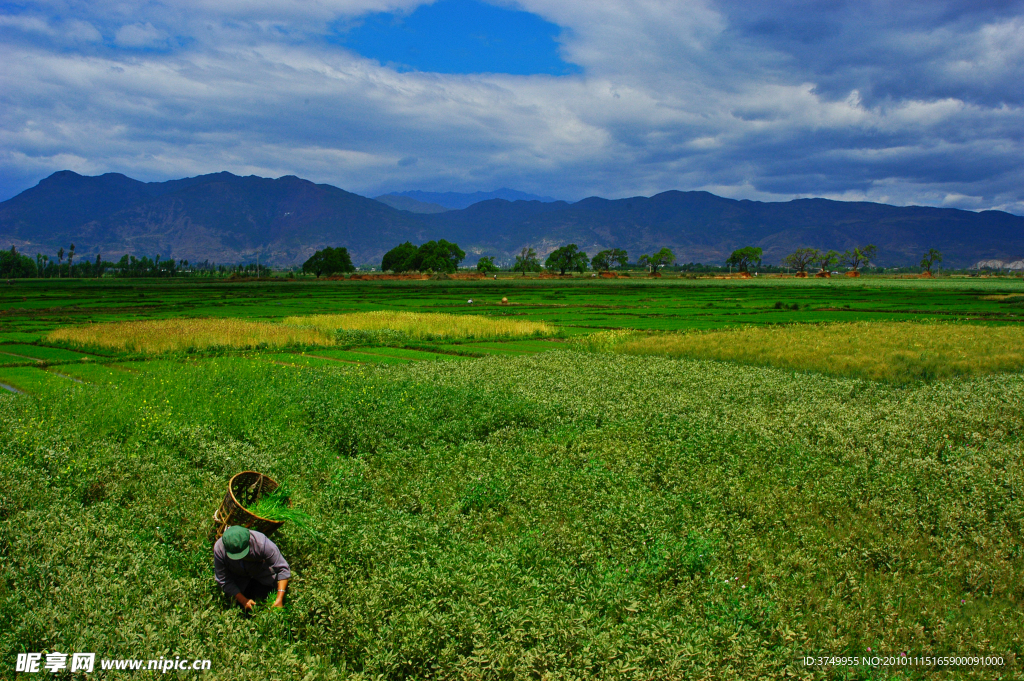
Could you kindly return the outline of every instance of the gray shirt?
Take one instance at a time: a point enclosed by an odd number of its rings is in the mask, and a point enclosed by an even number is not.
[[[224,548],[222,539],[218,539],[214,547],[214,557],[215,579],[224,593],[231,597],[242,592],[241,588],[252,578],[263,584],[269,586],[280,580],[290,579],[291,575],[290,568],[277,546],[263,534],[254,530],[249,530],[249,554],[241,560],[229,559]]]

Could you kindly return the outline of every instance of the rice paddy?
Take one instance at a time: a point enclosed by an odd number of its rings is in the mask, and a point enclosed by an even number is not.
[[[340,315],[317,315],[285,318],[282,323],[225,318],[175,319],[115,322],[58,328],[45,335],[45,342],[65,344],[75,347],[132,353],[158,354],[172,352],[192,352],[210,349],[271,349],[299,346],[336,346],[338,332],[393,332],[393,336],[366,336],[369,341],[414,339],[441,340],[552,335],[557,329],[544,323],[505,319],[493,319],[482,316],[381,311]],[[84,356],[59,348],[47,348],[12,344],[0,346],[5,354],[15,357],[18,350],[26,354],[24,358],[78,359]]]
[[[182,319],[127,321],[58,328],[47,334],[45,338],[48,342],[63,343],[89,348],[99,348],[124,352],[154,354],[216,348],[246,349],[251,348],[276,348],[294,345],[334,345],[332,336],[316,329],[237,319],[201,319]]]
[[[1004,372],[1017,372],[1024,369],[1024,326],[978,326],[961,324],[860,322],[845,324],[798,325],[778,327],[761,327],[682,333],[644,334],[625,332],[611,332],[580,340],[578,344],[588,349],[629,355],[718,360],[905,384],[919,380],[935,380]]]
[[[312,328],[326,334],[340,330],[351,331],[394,331],[418,340],[446,340],[463,339],[510,338],[554,335],[558,329],[547,323],[504,318],[494,318],[477,315],[463,315],[382,310],[378,311],[343,314],[327,314],[284,318],[284,324],[304,328]]]

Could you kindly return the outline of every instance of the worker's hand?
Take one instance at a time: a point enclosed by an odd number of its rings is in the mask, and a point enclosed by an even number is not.
[[[279,608],[283,607],[283,599],[280,595],[271,607]]]
[[[253,609],[256,605],[255,601],[251,599],[247,599],[245,603],[244,602],[244,607],[247,612],[251,613]]]

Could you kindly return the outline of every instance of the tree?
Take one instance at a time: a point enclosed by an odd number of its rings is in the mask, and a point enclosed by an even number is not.
[[[847,266],[854,271],[859,271],[860,268],[869,264],[872,259],[876,256],[877,248],[870,244],[863,247],[845,251],[839,258],[839,263]]]
[[[0,277],[5,278],[27,278],[37,276],[37,269],[36,264],[31,257],[23,255],[17,252],[16,248],[12,245],[10,250],[0,251]]]
[[[727,260],[725,264],[737,266],[740,272],[748,272],[750,266],[756,266],[761,264],[763,249],[756,247],[744,247],[733,252]]]
[[[941,262],[943,259],[941,252],[934,248],[930,248],[923,258],[920,265],[927,273],[931,274],[931,270],[934,265]]]
[[[648,267],[652,274],[657,273],[658,269],[675,261],[675,256],[669,248],[665,247],[650,255],[644,254],[638,260],[639,265]]]
[[[64,256],[64,251],[63,247],[60,247],[58,253],[58,268],[57,270],[58,274],[58,278],[60,278],[60,270]]]
[[[832,265],[837,263],[839,258],[839,254],[836,250],[830,250],[824,253],[819,253],[817,258],[813,262],[818,264],[822,273],[827,272]]]
[[[383,257],[381,267],[382,271],[404,272],[414,268],[409,265],[413,265],[419,249],[408,241],[389,250]]]
[[[95,263],[95,275],[98,279],[102,277],[103,270],[103,266],[100,254],[97,252]]]
[[[819,250],[812,248],[807,247],[798,249],[783,260],[786,266],[795,269],[799,272],[805,272],[808,265],[815,262],[819,259],[821,254]]]
[[[302,272],[307,273],[314,273],[318,279],[323,274],[342,273],[356,271],[346,247],[331,248],[327,247],[315,252],[302,266]]]
[[[75,252],[75,247],[74,243],[70,243],[70,248],[68,253],[69,267],[69,279],[72,275],[72,265]]]
[[[628,260],[627,251],[617,248],[608,250],[601,251],[591,260],[591,265],[594,270],[610,271],[613,266],[617,264],[620,268],[625,266]]]
[[[401,272],[414,271],[431,271],[452,273],[456,271],[460,262],[465,258],[465,252],[455,244],[442,239],[437,241],[429,241],[418,247],[408,242],[399,245],[387,252],[383,257],[381,269],[385,271]]]
[[[465,258],[466,253],[455,244],[442,239],[437,241],[429,241],[419,247],[412,269],[423,271],[428,271],[453,273],[457,271],[459,263]]]
[[[567,270],[574,270],[580,272],[584,272],[588,268],[589,260],[586,253],[579,250],[577,244],[568,244],[555,250],[550,253],[545,262],[545,267],[550,270],[558,270],[560,274],[564,275]]]
[[[542,270],[536,251],[531,247],[525,247],[521,249],[520,254],[516,256],[516,260],[512,268],[512,272],[522,272],[523,276],[528,272],[536,272]]]
[[[484,256],[479,259],[477,265],[477,271],[485,273],[493,273],[499,271],[499,269],[494,263],[492,257]]]

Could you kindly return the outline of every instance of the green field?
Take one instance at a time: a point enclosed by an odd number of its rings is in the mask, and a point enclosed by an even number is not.
[[[249,319],[281,319],[288,316],[386,310],[517,316],[528,320],[548,321],[583,331],[592,328],[717,328],[734,325],[798,322],[923,319],[971,319],[991,321],[1018,321],[1024,317],[1024,298],[985,300],[992,295],[1020,293],[1024,288],[1020,279],[806,279],[718,280],[710,279],[521,281],[515,278],[483,281],[289,282],[278,280],[237,284],[203,283],[181,280],[72,281],[17,281],[14,285],[0,288],[0,342],[23,342],[60,324],[182,317],[241,317]],[[509,305],[500,305],[501,297],[507,297]]]
[[[362,679],[1015,678],[1024,652],[1024,376],[1013,362],[981,362],[995,344],[1014,346],[1024,310],[1020,280],[864,280],[726,280],[245,283],[23,281],[0,291],[0,351],[31,358],[0,369],[0,400],[0,653],[11,665],[18,651],[92,651],[105,658],[209,657],[212,679]],[[214,349],[157,354],[85,351],[43,340],[55,328],[86,323],[185,317],[228,317],[277,322],[286,317],[376,310],[515,316],[560,327],[552,339],[428,341],[397,336],[363,346]],[[245,617],[213,583],[208,532],[230,475],[251,468],[288,484],[319,535],[286,526],[273,536],[294,569],[285,609]],[[929,330],[929,363],[979,369],[868,379],[873,329]],[[805,668],[804,655],[996,655],[1003,667]],[[629,348],[586,337],[608,329],[638,329]],[[828,358],[844,353],[860,362],[834,372]],[[904,336],[890,333],[876,347],[895,354]],[[905,321],[909,326],[840,323]]]

